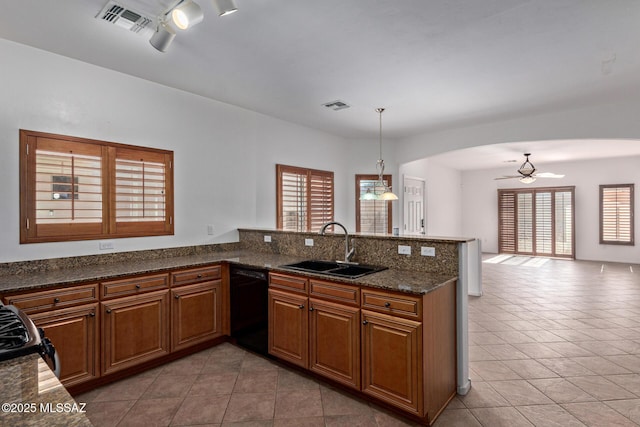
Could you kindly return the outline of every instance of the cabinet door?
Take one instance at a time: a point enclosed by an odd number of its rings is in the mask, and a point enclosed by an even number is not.
[[[221,318],[222,304],[221,293],[222,285],[220,280],[216,280],[193,285],[179,287],[171,290],[172,300],[172,314],[171,319],[172,329],[172,351],[179,350],[183,348],[221,336]]]
[[[269,354],[273,355],[302,367],[308,368],[308,312],[306,308],[308,297],[270,289],[269,294],[269,327],[268,338]]]
[[[378,313],[362,310],[362,323],[363,383],[362,388],[364,393],[377,397],[389,403],[420,416],[423,416],[422,365],[422,348],[421,344],[422,324],[418,322]]]
[[[99,377],[98,343],[98,323],[97,319],[98,303],[69,308],[30,315],[30,317],[38,327],[43,328],[46,336],[51,340],[59,357],[61,366],[60,375],[60,381],[66,386],[78,384]]]
[[[169,290],[164,290],[141,295],[121,298],[101,303],[103,370],[103,374],[115,372],[164,355],[169,354]]]
[[[309,364],[311,370],[344,384],[359,390],[360,386],[360,309],[314,299],[309,299],[310,325],[309,333],[310,349],[310,357]]]

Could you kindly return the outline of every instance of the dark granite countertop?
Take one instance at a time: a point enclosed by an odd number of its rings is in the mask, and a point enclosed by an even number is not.
[[[286,269],[279,266],[304,260],[306,258],[284,255],[242,250],[148,260],[138,260],[122,263],[91,265],[55,270],[4,275],[0,275],[0,293],[19,292],[42,289],[55,286],[75,284],[112,279],[137,274],[157,273],[179,269],[190,268],[223,261],[251,267],[264,268],[277,271],[378,288],[416,294],[423,294],[429,292],[454,279],[450,276],[408,270],[390,269],[352,280],[339,278],[321,274],[303,273]]]
[[[58,426],[71,427],[92,426],[84,411],[82,402],[76,402],[58,380],[41,357],[36,354],[32,354],[0,362],[0,370],[2,377],[0,384],[0,402],[3,406],[0,415],[0,425],[7,426]]]

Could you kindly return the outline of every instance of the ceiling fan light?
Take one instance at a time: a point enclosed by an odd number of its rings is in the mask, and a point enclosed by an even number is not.
[[[519,179],[519,180],[521,183],[528,184],[532,183],[536,181],[536,178],[531,176],[526,176]]]
[[[156,31],[150,39],[150,44],[156,49],[161,52],[165,52],[175,37],[176,35],[175,31],[169,26],[165,22],[161,22],[157,27]]]
[[[171,13],[172,19],[174,23],[179,29],[184,30],[197,24],[203,21],[204,15],[201,9],[197,4],[190,0],[186,0],[173,9]]]
[[[233,0],[212,0],[213,5],[217,12],[220,17],[228,15],[237,11],[237,8]]]

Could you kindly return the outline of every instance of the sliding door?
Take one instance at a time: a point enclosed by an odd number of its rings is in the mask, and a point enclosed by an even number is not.
[[[499,249],[500,253],[574,258],[574,187],[556,188],[510,189],[498,190]]]

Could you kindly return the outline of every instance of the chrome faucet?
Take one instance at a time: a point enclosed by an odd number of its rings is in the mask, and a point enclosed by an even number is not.
[[[353,238],[351,241],[351,249],[349,249],[349,235],[347,230],[345,226],[338,222],[332,221],[323,224],[319,232],[320,235],[325,235],[326,230],[329,226],[334,225],[340,226],[343,230],[345,235],[345,256],[344,263],[351,263],[351,260],[355,254],[355,248]]]

